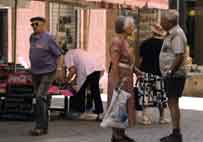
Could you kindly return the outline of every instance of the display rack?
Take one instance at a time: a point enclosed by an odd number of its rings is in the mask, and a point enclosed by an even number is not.
[[[1,66],[0,85],[1,83],[0,100],[0,118],[2,119],[23,120],[31,120],[34,118],[33,115],[33,90],[31,74],[25,69],[20,65],[16,65],[16,72],[12,72],[12,65],[4,64],[6,65]]]

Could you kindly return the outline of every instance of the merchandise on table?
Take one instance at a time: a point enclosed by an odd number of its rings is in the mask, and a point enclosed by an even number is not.
[[[32,77],[28,70],[27,70],[20,65],[16,65],[16,72],[13,72],[14,66],[14,64],[6,64],[4,65],[0,64],[0,118],[8,120],[8,119],[15,120],[31,120],[33,117],[33,94]]]
[[[26,113],[24,112],[31,113],[33,111],[32,98],[28,97],[7,97],[5,100],[4,108],[4,112],[10,113],[8,112],[12,113],[16,112],[17,113],[24,113],[22,112]]]
[[[8,95],[13,94],[19,95],[22,94],[29,94],[29,95],[33,93],[33,87],[32,86],[20,85],[9,85],[8,90],[8,92],[9,90]]]
[[[6,95],[7,91],[7,83],[5,82],[1,82],[0,80],[0,96],[5,95]]]
[[[10,73],[8,76],[8,84],[11,85],[32,85],[32,75],[28,72],[17,72],[13,73]]]

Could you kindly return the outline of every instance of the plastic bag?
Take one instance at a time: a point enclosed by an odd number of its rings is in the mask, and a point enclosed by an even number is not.
[[[128,120],[127,105],[127,101],[131,94],[119,88],[119,89],[114,90],[111,102],[106,112],[103,120],[100,125],[101,127],[106,128],[127,128],[128,126]]]

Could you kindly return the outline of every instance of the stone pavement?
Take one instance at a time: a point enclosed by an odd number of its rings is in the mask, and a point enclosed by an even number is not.
[[[60,120],[50,121],[50,130],[48,136],[32,137],[28,135],[28,131],[32,128],[33,124],[32,122],[18,122],[4,121],[0,122],[0,142],[110,142],[111,129],[104,129],[99,127],[99,123],[94,121],[80,121]],[[200,111],[182,110],[182,124],[183,128],[184,142],[203,142],[203,112]],[[159,138],[162,136],[167,135],[170,130],[170,125],[159,125],[154,121],[153,125],[145,127],[137,124],[135,128],[128,129],[128,134],[133,138],[137,139],[137,142],[159,142]],[[153,119],[157,119],[156,117]]]

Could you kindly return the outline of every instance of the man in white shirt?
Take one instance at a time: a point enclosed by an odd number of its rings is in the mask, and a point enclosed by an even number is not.
[[[104,69],[101,65],[98,65],[96,58],[91,55],[86,51],[82,49],[70,49],[66,54],[64,58],[65,65],[69,71],[67,79],[69,83],[75,74],[76,76],[76,84],[79,91],[77,92],[76,96],[77,100],[77,104],[74,104],[74,107],[77,111],[82,113],[85,112],[85,94],[88,86],[89,87],[90,87],[91,94],[93,98],[95,106],[95,110],[94,111],[98,116],[99,119],[99,114],[103,113],[103,106],[100,94],[99,82],[101,74],[101,72],[105,70]]]
[[[179,14],[176,10],[170,10],[162,13],[161,20],[161,24],[164,29],[168,32],[168,34],[164,41],[160,54],[160,69],[162,74],[165,79],[165,85],[168,98],[168,103],[171,114],[173,129],[172,133],[168,136],[161,138],[160,142],[182,142],[182,136],[180,126],[180,116],[179,99],[182,95],[182,94],[184,87],[186,75],[185,65],[186,61],[186,52],[187,40],[184,32],[178,24],[178,20]]]

